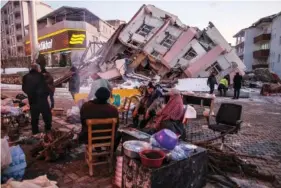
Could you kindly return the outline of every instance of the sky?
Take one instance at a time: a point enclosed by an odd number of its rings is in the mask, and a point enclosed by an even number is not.
[[[233,44],[235,42],[233,35],[243,28],[248,27],[259,19],[259,18],[281,12],[281,1],[139,1],[135,0],[127,1],[82,1],[58,1],[42,0],[46,3],[56,9],[62,6],[67,6],[82,7],[86,8],[103,20],[114,19],[129,21],[131,18],[143,4],[151,4],[155,6],[178,16],[181,21],[187,25],[191,26],[195,26],[202,29],[208,26],[208,22],[211,21],[226,39]]]

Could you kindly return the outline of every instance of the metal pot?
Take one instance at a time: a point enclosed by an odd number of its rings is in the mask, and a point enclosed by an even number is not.
[[[126,156],[127,156],[131,158],[140,158],[139,153],[141,151],[145,149],[151,149],[151,145],[148,143],[143,141],[135,140],[130,140],[132,141],[127,141],[123,143],[123,150]]]

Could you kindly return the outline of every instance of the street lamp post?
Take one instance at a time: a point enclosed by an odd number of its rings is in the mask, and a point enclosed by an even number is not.
[[[36,10],[36,0],[29,0],[31,1],[26,1],[27,3],[28,9],[29,27],[30,44],[31,46],[31,62],[35,62],[39,54],[38,43],[38,36],[37,27]]]

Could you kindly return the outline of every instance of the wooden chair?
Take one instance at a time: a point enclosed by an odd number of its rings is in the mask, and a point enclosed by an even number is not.
[[[125,114],[128,110],[127,105],[127,103],[129,99],[128,97],[125,97],[123,102],[121,106],[118,108],[118,112],[121,113],[122,117],[121,119],[123,123],[125,120]]]
[[[105,164],[109,164],[109,169],[110,173],[112,172],[113,158],[114,150],[115,128],[116,128],[117,118],[110,118],[106,119],[87,119],[86,123],[88,127],[88,145],[86,146],[85,157],[87,163],[89,167],[89,172],[90,176],[93,176],[93,166],[95,166]],[[97,162],[93,161],[93,158],[96,158],[101,156],[106,156],[107,160],[99,162]],[[103,151],[98,152],[93,150],[93,149],[104,147],[107,149]],[[111,128],[105,127],[101,127],[104,125],[111,125]],[[94,129],[93,131],[93,127],[98,127],[103,129]],[[93,141],[98,141],[98,143],[93,143]],[[104,134],[109,134],[105,137]],[[96,134],[101,134],[101,136],[100,136]],[[95,134],[94,136],[92,135]]]
[[[128,101],[128,106],[126,111],[125,122],[127,125],[128,121],[128,117],[132,102],[133,103],[134,103],[138,104],[140,101],[140,99],[138,95],[137,95],[130,97]]]

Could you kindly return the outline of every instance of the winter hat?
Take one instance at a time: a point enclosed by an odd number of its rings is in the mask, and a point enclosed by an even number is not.
[[[108,100],[110,96],[110,92],[107,88],[103,87],[101,87],[96,91],[95,95],[97,99],[102,101],[106,101]]]

